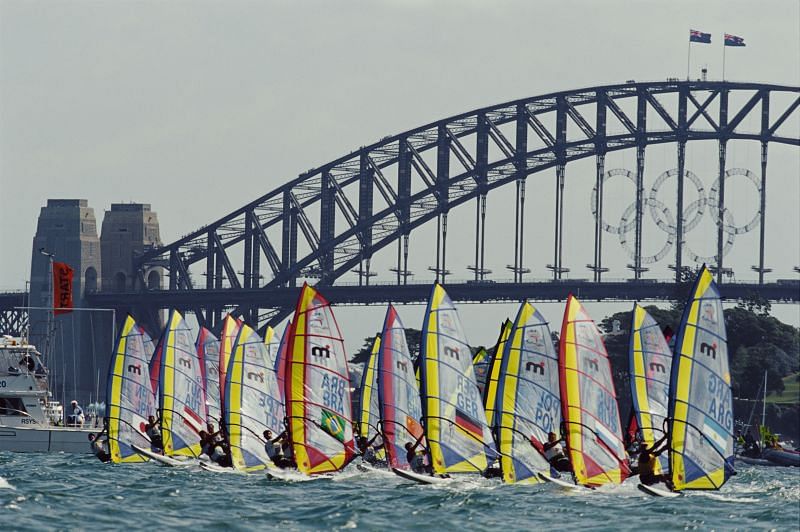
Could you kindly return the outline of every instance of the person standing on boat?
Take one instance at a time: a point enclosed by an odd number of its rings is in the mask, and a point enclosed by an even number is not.
[[[84,423],[85,419],[84,413],[82,409],[78,404],[76,400],[72,400],[71,403],[72,412],[67,418],[67,426],[78,427],[82,427]]]
[[[148,422],[145,426],[145,432],[151,443],[151,447],[154,452],[163,452],[163,443],[161,434],[160,417],[157,419],[151,414],[148,418]]]

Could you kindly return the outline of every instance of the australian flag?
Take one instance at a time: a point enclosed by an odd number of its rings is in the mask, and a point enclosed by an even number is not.
[[[724,46],[744,47],[746,45],[743,38],[733,35],[726,33],[724,37]]]
[[[695,30],[690,30],[690,42],[704,43],[709,44],[711,43],[711,33],[706,33]]]

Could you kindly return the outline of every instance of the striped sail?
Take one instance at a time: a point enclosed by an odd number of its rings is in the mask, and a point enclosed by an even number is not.
[[[168,456],[185,456],[196,457],[201,454],[199,439],[199,432],[205,429],[206,419],[205,413],[206,405],[203,377],[203,363],[198,356],[192,332],[179,312],[173,309],[170,314],[160,342],[162,346],[160,378],[160,394],[161,428],[164,454]]]
[[[405,444],[414,442],[422,436],[423,430],[419,422],[422,416],[422,409],[419,391],[408,346],[404,327],[394,307],[389,304],[384,323],[377,365],[377,389],[379,400],[381,425],[386,453],[391,468],[409,469],[410,465],[406,458]]]
[[[691,489],[719,489],[733,473],[733,418],[731,385],[724,318],[720,294],[709,270],[704,265],[691,292],[677,336],[671,375],[671,388],[673,392],[669,408],[669,457],[673,484],[676,490]]]
[[[434,472],[438,474],[462,472],[481,472],[487,468],[487,451],[494,458],[494,446],[475,379],[470,350],[456,310],[442,286],[437,283],[433,288],[425,316],[422,334],[420,359],[420,375],[424,425]]]
[[[132,444],[146,449],[151,445],[145,434],[145,426],[148,415],[155,415],[156,405],[148,370],[150,354],[147,350],[147,344],[152,342],[143,329],[137,326],[133,318],[128,315],[120,332],[117,349],[111,360],[107,385],[108,430],[109,448],[112,462],[117,463],[143,462],[147,460],[131,448]]]
[[[226,373],[234,346],[235,341],[238,335],[243,322],[229,314],[224,318],[220,337],[219,360],[218,364],[220,375],[220,396],[222,409],[224,409]]]
[[[672,360],[672,354],[658,324],[643,307],[635,304],[632,313],[632,329],[629,348],[631,385],[634,411],[642,444],[649,448],[665,434],[665,423],[669,405],[670,379]],[[653,474],[663,474],[669,470],[669,458],[667,453],[659,455]]]
[[[203,366],[204,387],[206,395],[206,419],[210,422],[217,424],[220,420],[221,415],[220,392],[219,352],[220,344],[219,340],[205,327],[201,327],[198,336],[196,344],[199,358],[203,362]]]
[[[288,321],[285,327],[279,344],[275,362],[275,372],[276,372],[279,389],[282,397],[285,397],[285,375],[287,364],[286,365],[287,355],[287,347],[288,343],[287,341],[292,322]]]
[[[559,361],[562,408],[562,417],[565,422],[567,447],[576,482],[583,485],[595,486],[611,483],[620,483],[630,474],[625,449],[621,435],[622,429],[609,359],[600,332],[581,304],[574,296],[570,295],[567,302],[561,331]]]
[[[483,403],[487,422],[490,427],[494,427],[495,403],[497,395],[497,385],[499,377],[499,373],[505,348],[505,344],[511,332],[512,324],[510,320],[506,319],[501,326],[500,332],[489,367],[487,379],[483,395]]]
[[[243,324],[234,345],[226,373],[226,394],[224,405],[231,452],[231,457],[234,468],[244,471],[254,471],[275,466],[265,451],[264,430],[270,430],[276,435],[283,431],[283,422],[285,415],[283,399],[280,393],[274,368],[277,345],[272,350],[251,327]]]
[[[359,434],[370,440],[373,436],[379,432],[378,423],[380,414],[379,409],[377,387],[377,379],[378,375],[376,370],[381,340],[380,336],[376,336],[373,343],[369,359],[365,365],[361,383],[360,394],[360,409],[358,422]]]
[[[299,470],[307,475],[340,470],[347,465],[354,455],[353,427],[349,373],[345,348],[340,332],[329,303],[313,288],[304,283],[297,305],[287,344],[286,401],[290,435],[296,462]]]
[[[529,483],[538,483],[537,471],[549,472],[549,462],[544,458],[542,445],[547,439],[550,432],[558,432],[561,422],[561,411],[558,358],[546,319],[529,303],[525,301],[521,306],[506,343],[498,380],[496,422],[495,433],[498,439],[503,480],[508,483],[522,482]]]

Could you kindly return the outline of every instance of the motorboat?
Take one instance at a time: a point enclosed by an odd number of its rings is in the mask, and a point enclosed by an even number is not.
[[[76,420],[69,426],[64,425],[63,406],[52,398],[48,382],[48,372],[36,347],[24,339],[5,335],[0,338],[0,451],[23,452],[53,452],[90,453],[89,435],[100,430],[91,426],[93,421]]]

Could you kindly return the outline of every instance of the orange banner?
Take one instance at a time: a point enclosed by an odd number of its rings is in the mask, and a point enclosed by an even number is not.
[[[65,263],[59,262],[53,262],[53,297],[54,315],[62,314],[71,312],[73,305],[72,283],[74,272],[72,268]]]

